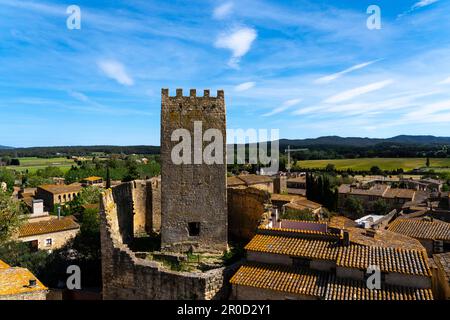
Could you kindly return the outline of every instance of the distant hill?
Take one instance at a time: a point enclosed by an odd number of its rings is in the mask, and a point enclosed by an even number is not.
[[[311,139],[279,139],[280,146],[302,147],[315,146],[336,146],[359,147],[369,147],[381,144],[387,144],[392,145],[396,144],[403,145],[450,145],[450,137],[437,137],[429,135],[425,136],[400,135],[390,138],[383,139],[379,138],[371,138],[349,137],[327,136]]]
[[[280,150],[286,149],[288,145],[292,148],[307,148],[311,150],[319,150],[328,154],[312,155],[313,158],[334,157],[342,156],[346,158],[349,157],[399,157],[423,156],[426,153],[431,152],[429,155],[433,156],[432,152],[441,152],[438,156],[442,156],[442,149],[450,155],[450,148],[442,148],[445,144],[450,146],[450,137],[400,135],[387,139],[375,138],[327,136],[309,139],[279,139]],[[81,155],[89,155],[94,153],[119,154],[159,154],[160,150],[159,146],[140,145],[136,146],[105,146],[67,146],[45,147],[16,148],[0,146],[0,155],[7,155],[17,157],[23,157],[36,156],[41,157]]]

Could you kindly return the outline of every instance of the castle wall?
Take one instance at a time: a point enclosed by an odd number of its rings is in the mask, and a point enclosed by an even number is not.
[[[161,220],[161,189],[160,178],[155,177],[148,180],[137,180],[130,182],[123,183],[112,188],[112,194],[118,210],[122,213],[118,222],[122,233],[122,237],[126,244],[134,235],[146,233],[157,232],[160,230]]]
[[[127,234],[130,230],[124,233],[119,230],[121,225],[127,227],[130,219],[122,216],[130,214],[127,210],[120,210],[122,204],[118,205],[115,201],[118,196],[114,194],[114,190],[106,190],[102,198],[101,223],[102,272],[103,282],[103,298],[108,300],[113,299],[137,299],[141,300],[154,299],[224,299],[228,297],[230,288],[228,284],[230,278],[236,267],[214,269],[203,273],[185,272],[178,272],[165,269],[159,262],[138,258],[121,239],[127,239]],[[129,188],[121,186],[116,192],[127,193]]]
[[[250,188],[227,188],[228,198],[228,212],[229,234],[230,238],[249,241],[256,233],[256,231],[265,212],[264,204],[269,202],[270,195],[264,191],[250,187]]]
[[[178,89],[175,97],[169,96],[168,89],[162,89],[161,129],[161,181],[162,185],[161,202],[162,219],[161,224],[162,250],[183,251],[190,249],[201,251],[222,251],[227,249],[227,205],[226,182],[226,127],[225,104],[223,91],[218,91],[217,97],[209,97],[209,90],[205,90],[204,96],[197,98],[195,90],[191,90],[190,96],[183,96],[182,90]],[[203,142],[195,146],[196,138],[202,141],[203,133],[209,129],[217,129],[221,134],[223,141],[221,163],[205,164],[203,157],[204,148],[211,142]],[[184,129],[188,130],[191,140],[190,164],[174,164],[172,157],[172,149],[182,141],[172,141],[172,135],[176,129]],[[203,129],[194,133],[195,121],[200,121]],[[195,162],[194,154],[200,154],[199,162]]]

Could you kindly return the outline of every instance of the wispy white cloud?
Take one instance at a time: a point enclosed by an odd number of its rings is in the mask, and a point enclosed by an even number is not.
[[[70,90],[69,89],[68,94],[77,100],[83,103],[83,105],[75,105],[75,106],[68,104],[65,107],[69,109],[79,110],[80,111],[87,112],[100,113],[118,116],[129,115],[135,115],[148,116],[153,115],[149,112],[127,108],[112,108],[103,104],[93,100],[83,93],[78,91]]]
[[[326,103],[337,103],[350,100],[361,95],[378,90],[379,90],[387,86],[393,82],[392,78],[387,80],[381,81],[373,83],[345,91],[330,97],[323,101]]]
[[[291,107],[296,105],[300,103],[302,100],[301,98],[297,98],[295,99],[291,99],[286,101],[280,106],[274,109],[270,112],[263,114],[264,117],[271,116],[282,112],[290,108]]]
[[[427,6],[432,4],[436,2],[438,2],[438,0],[422,0],[418,2],[413,5],[412,8],[413,10],[419,8]]]
[[[443,85],[450,84],[450,75],[449,77],[439,82],[438,84]]]
[[[348,68],[342,71],[335,73],[319,78],[315,80],[315,83],[320,84],[322,84],[330,82],[335,80],[341,77],[341,76],[356,70],[364,68],[374,63],[379,61],[378,59],[358,64]]]
[[[234,87],[234,90],[238,92],[240,92],[248,90],[254,87],[257,84],[254,82],[244,82]]]
[[[224,33],[220,34],[215,43],[216,48],[222,48],[230,50],[232,52],[232,56],[228,63],[229,66],[233,68],[237,68],[241,58],[249,51],[253,42],[257,38],[257,33],[255,29],[247,27],[240,27],[235,29],[230,33]]]
[[[413,4],[410,9],[398,15],[398,18],[402,18],[401,17],[410,13],[416,10],[430,5],[439,1],[440,0],[422,0]]]
[[[216,7],[213,12],[213,17],[218,20],[223,19],[230,15],[232,12],[234,6],[233,2],[226,2]]]
[[[123,64],[117,61],[113,60],[102,60],[98,62],[99,69],[100,68],[105,74],[105,75],[123,85],[130,86],[134,84],[134,80],[129,76]]]
[[[422,104],[419,99],[435,95],[443,92],[439,90],[432,90],[419,93],[404,93],[393,97],[389,97],[386,99],[378,99],[374,101],[359,101],[354,103],[340,104],[335,104],[333,105],[327,104],[299,109],[292,113],[295,115],[320,114],[324,112],[329,113],[337,113],[341,115],[364,115],[370,112],[374,113],[374,112],[378,113],[409,108]]]

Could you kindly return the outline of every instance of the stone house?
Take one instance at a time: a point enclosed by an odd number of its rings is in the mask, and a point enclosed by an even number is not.
[[[450,300],[450,252],[445,253],[437,254],[433,254],[433,260],[436,266],[436,278],[435,285],[436,295],[441,299]]]
[[[416,240],[402,236],[396,240],[388,240],[399,237],[388,231],[365,234],[363,230],[351,227],[347,229],[338,229],[329,227],[327,222],[283,221],[277,223],[273,222],[259,228],[258,233],[246,246],[247,261],[236,273],[230,281],[232,285],[232,298],[237,299],[273,299],[354,300],[429,300],[434,298],[431,288],[431,274],[425,250]],[[381,289],[369,289],[366,284],[366,272],[371,265],[375,265],[380,269]]]
[[[426,248],[427,252],[430,257],[436,253],[450,252],[450,223],[439,221],[427,221],[419,219],[398,218],[389,224],[388,230],[401,234],[409,236],[418,240]]]
[[[251,187],[262,190],[272,193],[274,192],[274,181],[269,177],[264,175],[248,174],[240,174],[242,175],[227,177],[227,187],[237,187],[242,186]]]
[[[391,188],[389,185],[379,184],[365,188],[348,185],[344,184],[339,187],[338,192],[338,207],[341,212],[345,212],[344,204],[349,197],[355,198],[361,201],[364,207],[365,211],[370,212],[374,212],[373,205],[377,200],[383,199],[386,203],[389,211],[395,209],[400,210],[406,203],[414,201],[416,196],[416,190],[409,189]]]
[[[46,300],[46,297],[48,290],[28,269],[19,267],[11,267],[0,259],[0,300]]]
[[[60,248],[65,245],[68,241],[76,236],[80,229],[79,224],[74,221],[72,217],[65,217],[59,218],[52,216],[48,216],[47,218],[31,219],[19,227],[19,229],[15,237],[20,241],[28,244],[34,250],[47,250],[49,251]]]
[[[42,185],[38,187],[36,193],[35,198],[44,200],[44,204],[47,210],[51,211],[54,207],[54,205],[59,204],[64,204],[71,201],[75,199],[75,198],[80,192],[82,188],[81,185],[75,184],[73,185]]]
[[[86,187],[88,186],[92,186],[103,187],[103,178],[101,177],[95,176],[91,176],[83,179],[81,181],[82,186]]]

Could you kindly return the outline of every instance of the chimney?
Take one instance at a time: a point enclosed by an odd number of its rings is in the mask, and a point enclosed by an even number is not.
[[[349,232],[344,230],[341,230],[342,238],[342,245],[344,246],[348,246],[350,245]]]
[[[277,208],[272,208],[271,211],[272,211],[271,216],[273,222],[278,222],[279,218],[278,208],[277,210]]]
[[[37,283],[36,279],[29,279],[29,285],[27,286],[31,287],[35,287],[37,284]]]
[[[374,238],[377,233],[377,231],[373,229],[366,229],[366,233],[365,231],[366,236],[373,238]]]

